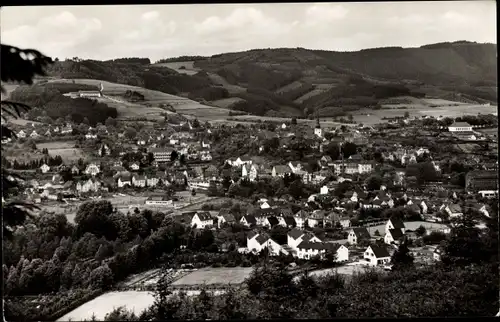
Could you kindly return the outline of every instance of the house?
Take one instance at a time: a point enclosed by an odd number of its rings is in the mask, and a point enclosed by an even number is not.
[[[292,228],[296,226],[296,223],[294,218],[292,217],[294,216],[280,216],[278,217],[277,217],[279,222],[278,224],[283,227]]]
[[[62,184],[64,181],[61,175],[59,174],[54,174],[52,178],[52,182],[56,184]]]
[[[436,247],[433,253],[433,259],[436,261],[441,261],[442,256],[444,252],[444,251],[443,247],[439,246],[437,247]]]
[[[245,164],[250,165],[252,164],[252,160],[250,158],[246,157],[239,157],[237,158],[231,158],[227,160],[226,159],[226,163],[234,167],[239,167]]]
[[[204,229],[205,227],[209,227],[214,225],[214,220],[210,214],[209,212],[198,212],[196,213],[195,213],[191,221],[191,227],[195,227],[198,229]]]
[[[245,226],[248,227],[254,226],[257,224],[257,220],[256,220],[255,216],[251,215],[245,215],[240,219],[240,223]]]
[[[321,187],[320,190],[320,194],[324,194],[324,195],[328,194],[329,190],[329,188],[325,185]]]
[[[313,243],[319,243],[322,241],[313,234],[309,232],[306,232],[297,228],[295,228],[288,232],[287,237],[287,244],[290,248],[295,249],[296,249],[299,244],[304,241],[310,242]]]
[[[200,160],[203,161],[211,161],[213,159],[209,151],[203,151],[205,150],[201,151],[200,150],[199,156],[200,154]]]
[[[391,257],[388,251],[384,246],[374,245],[369,245],[363,255],[364,259],[368,262],[368,265],[375,266],[388,264],[390,262],[391,258]]]
[[[135,175],[133,176],[132,177],[132,185],[135,187],[146,187],[146,177],[142,175]]]
[[[263,224],[263,226],[270,228],[277,226],[279,223],[279,221],[277,217],[273,216],[268,216],[270,217],[265,217]]]
[[[288,165],[277,165],[272,168],[272,177],[278,177],[276,176],[283,177],[287,174],[291,174],[292,172],[292,171]]]
[[[146,186],[150,187],[154,187],[158,185],[160,181],[160,179],[156,176],[152,176],[150,177],[146,177]],[[161,171],[160,174],[161,176]]]
[[[420,207],[422,212],[422,214],[427,214],[427,213],[429,209],[428,205],[426,204],[424,200],[423,199],[420,203]]]
[[[217,220],[218,224],[217,225],[219,229],[223,224],[228,224],[230,225],[235,223],[236,222],[234,217],[229,211],[229,209],[221,209],[219,212],[218,216],[217,214]]]
[[[137,163],[133,163],[130,165],[130,169],[136,171],[138,171],[140,169],[140,165]]]
[[[173,204],[173,199],[165,196],[150,196],[145,202],[146,205],[159,206],[172,206]]]
[[[17,133],[17,137],[20,138],[26,138],[26,132],[25,132],[22,130],[21,130]]]
[[[118,183],[117,183],[119,188],[122,188],[126,186],[131,186],[132,184],[132,177],[129,175],[127,175],[123,174],[125,175],[120,175],[118,179]]]
[[[73,131],[73,129],[71,125],[69,124],[65,126],[61,128],[61,129],[60,133],[63,134],[71,134]]]
[[[100,156],[109,156],[111,154],[111,150],[109,146],[107,144],[103,144],[99,147],[98,154]]]
[[[355,245],[359,243],[363,240],[368,241],[372,238],[371,237],[366,227],[355,227],[350,230],[347,238],[349,243],[353,245]]]
[[[102,184],[98,181],[94,179],[88,179],[87,181],[83,182],[78,182],[76,185],[76,190],[81,193],[85,193],[91,191],[96,192],[100,189],[101,185]]]
[[[88,165],[87,166],[85,170],[85,174],[95,176],[99,173],[100,173],[100,169],[99,165],[94,164],[96,163],[92,163]]]
[[[319,210],[314,210],[307,218],[307,222],[308,226],[312,228],[317,227],[319,226],[324,227],[324,222],[326,215],[325,211]]]
[[[72,169],[71,167],[71,173],[74,175],[78,175],[80,171],[78,167],[76,165],[73,165]]]
[[[40,137],[40,135],[34,130],[30,135],[31,138],[35,139]]]
[[[50,168],[47,164],[43,164],[40,168],[42,172],[42,173],[46,173],[51,170],[50,169]]]
[[[298,161],[290,161],[288,164],[288,166],[294,174],[298,173],[302,171],[303,171],[303,164]]]
[[[282,253],[286,255],[289,253],[276,242],[270,238],[267,234],[263,233],[254,233],[247,237],[247,242],[247,246],[248,250],[255,252],[260,252],[267,248],[270,256],[276,256]],[[249,236],[253,237],[250,239],[248,239]]]
[[[171,161],[171,155],[173,150],[169,149],[160,148],[156,148],[149,151],[153,153],[154,160],[158,162],[167,162]]]
[[[389,229],[386,233],[384,237],[384,242],[387,244],[391,244],[396,243],[396,244],[400,243],[403,238],[404,238],[404,233],[400,230],[402,229]]]
[[[385,228],[385,232],[386,234],[392,229],[400,229],[403,234],[404,234],[406,229],[404,223],[399,217],[393,216],[392,215],[386,224]]]
[[[340,224],[342,227],[343,228],[347,228],[351,227],[351,221],[349,217],[345,217],[341,216],[340,220]]]
[[[473,130],[471,125],[466,122],[455,122],[448,127],[448,128],[450,132],[472,132]]]
[[[93,139],[97,139],[97,134],[93,133],[95,132],[89,131],[85,136],[86,139],[89,140]]]
[[[443,207],[442,205],[442,210],[444,210],[451,218],[463,216],[463,212],[461,207],[457,204],[450,204]]]
[[[307,222],[307,218],[308,214],[305,211],[301,210],[298,211],[298,212],[293,215],[294,219],[296,223],[296,227],[301,229],[304,228],[305,224],[306,220]]]
[[[335,255],[335,262],[345,262],[349,260],[349,252],[348,248],[342,245],[336,243],[320,242],[316,243],[306,242],[301,242],[297,247],[297,257],[303,259],[308,259],[319,255],[321,259],[325,259],[326,252],[329,252]]]
[[[257,169],[255,165],[250,165],[244,164],[242,167],[242,176],[243,178],[247,178],[251,181],[255,181],[257,177]]]

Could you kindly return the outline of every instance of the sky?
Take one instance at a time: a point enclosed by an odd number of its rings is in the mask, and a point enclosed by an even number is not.
[[[1,7],[0,12],[1,40],[3,44],[36,49],[49,56],[61,59],[76,57],[101,60],[125,57],[147,57],[154,61],[159,59],[184,55],[209,55],[260,48],[300,47],[312,49],[351,51],[369,48],[391,46],[414,47],[439,42],[463,40],[496,43],[496,1],[433,1],[429,2],[313,3],[217,4],[161,5],[39,6]]]

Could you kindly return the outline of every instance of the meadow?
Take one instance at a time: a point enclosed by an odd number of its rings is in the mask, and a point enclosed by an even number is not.
[[[420,221],[416,221],[414,222],[406,222],[404,223],[407,230],[415,231],[420,225],[424,226],[428,231],[436,231],[442,229],[448,228],[449,227],[443,224],[435,223]],[[377,232],[377,229],[382,237],[385,233],[385,224],[369,227],[367,227],[367,229],[370,234],[370,235],[374,236],[376,230]]]
[[[191,286],[198,285],[231,284],[241,284],[248,277],[249,277],[253,269],[254,268],[248,267],[235,267],[233,268],[205,268],[197,270],[179,279],[172,283],[172,286],[176,286],[187,285]]]
[[[72,162],[76,162],[79,158],[86,159],[86,154],[80,149],[75,147],[75,141],[55,141],[51,142],[37,143],[37,149],[43,150],[45,147],[48,151],[50,156],[54,157],[58,155],[63,159],[63,161],[71,163]]]
[[[185,61],[183,62],[176,62],[164,63],[152,64],[151,67],[166,67],[176,71],[176,72],[188,75],[193,75],[199,72],[201,70],[198,68],[194,67],[194,61]],[[180,68],[183,67],[185,68]]]

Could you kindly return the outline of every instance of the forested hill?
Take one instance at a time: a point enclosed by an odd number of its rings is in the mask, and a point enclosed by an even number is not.
[[[334,116],[360,108],[379,108],[381,100],[401,96],[444,98],[460,97],[468,102],[497,103],[496,44],[481,44],[463,41],[451,43],[442,43],[413,48],[392,47],[368,49],[355,52],[336,52],[298,48],[270,49],[259,49],[242,52],[221,54],[210,57],[190,56],[163,59],[161,64],[149,64],[148,58],[122,58],[104,62],[88,60],[73,60],[55,63],[48,71],[51,76],[66,78],[90,78],[143,87],[189,98],[218,106],[244,111],[252,114],[270,116],[310,115]],[[233,102],[227,106],[218,105],[220,101]]]

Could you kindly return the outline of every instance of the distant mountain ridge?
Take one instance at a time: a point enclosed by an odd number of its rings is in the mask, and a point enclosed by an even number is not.
[[[464,41],[432,44],[414,48],[391,47],[366,49],[353,52],[341,52],[295,48],[257,49],[241,52],[220,54],[209,57],[197,56],[188,56],[164,59],[162,65],[148,64],[149,60],[142,58],[122,58],[104,62],[92,60],[59,62],[50,67],[48,75],[64,78],[91,78],[143,87],[214,104],[232,97],[238,98],[230,108],[236,109],[258,115],[275,116],[304,116],[319,115],[330,116],[341,115],[347,111],[362,108],[377,108],[382,99],[400,96],[466,97],[469,101],[497,103],[496,44],[482,44]],[[179,64],[184,58],[193,60],[196,70],[189,75],[168,67],[170,62]]]

